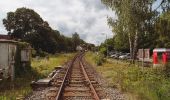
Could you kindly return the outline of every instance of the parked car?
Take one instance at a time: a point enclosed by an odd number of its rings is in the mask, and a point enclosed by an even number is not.
[[[127,59],[131,59],[130,53],[127,53],[126,58]]]
[[[108,53],[110,56],[115,54],[116,53],[112,51]]]
[[[119,55],[119,59],[130,59],[131,57],[130,58],[130,53],[125,53],[127,54],[124,54],[120,56]]]
[[[119,59],[124,59],[126,54],[125,53],[121,53],[121,56],[120,54]]]
[[[116,54],[113,54],[109,57],[114,58],[115,58]]]
[[[110,56],[112,58],[118,59],[120,55],[120,53],[116,53]]]

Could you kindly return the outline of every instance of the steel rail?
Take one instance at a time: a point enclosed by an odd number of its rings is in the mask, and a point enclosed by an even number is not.
[[[60,99],[62,94],[62,93],[65,86],[65,83],[68,76],[70,72],[71,68],[72,67],[74,62],[79,56],[79,54],[77,54],[73,59],[71,62],[71,63],[68,68],[65,75],[61,85],[57,94],[56,99],[57,100],[62,100]]]
[[[96,100],[100,100],[100,99],[98,95],[91,82],[88,76],[83,64],[82,63],[81,59],[80,61],[80,65],[82,69],[83,73],[85,77],[85,78],[89,84],[90,86],[90,88],[93,94],[94,99]]]
[[[68,80],[70,76],[69,76],[72,69],[73,64],[75,60],[79,57],[80,57],[79,63],[82,70],[84,76],[86,80],[89,84],[89,86],[95,100],[100,100],[100,99],[97,93],[96,92],[96,91],[91,82],[88,76],[83,64],[81,60],[83,55],[82,54],[84,53],[79,53],[81,54],[76,55],[69,66],[67,70],[61,85],[57,94],[56,99],[57,100],[61,100],[62,93],[64,92],[65,84],[66,86],[67,78]]]

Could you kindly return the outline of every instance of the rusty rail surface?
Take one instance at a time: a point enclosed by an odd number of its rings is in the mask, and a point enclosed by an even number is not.
[[[81,67],[86,80],[88,81],[89,85],[90,88],[92,92],[95,99],[96,100],[100,100],[98,95],[92,84],[90,80],[84,67],[81,61],[80,60],[80,65]]]
[[[75,100],[75,98],[82,98],[84,100],[84,99],[88,99],[93,100],[91,99],[100,100],[101,98],[101,94],[99,97],[98,92],[99,91],[103,92],[102,91],[102,89],[100,89],[96,91],[96,88],[99,88],[99,84],[97,84],[96,80],[94,83],[94,81],[91,77],[93,77],[94,78],[92,73],[90,74],[91,76],[90,78],[89,73],[89,69],[85,67],[84,63],[83,62],[82,58],[84,54],[85,53],[80,53],[76,55],[69,65],[67,70],[65,74],[62,82],[57,93],[55,100],[61,100],[70,98],[68,99],[71,100]],[[74,86],[69,86],[72,84]],[[79,85],[82,85],[82,87],[80,86],[79,88]],[[94,88],[93,83],[95,86]],[[92,82],[90,81],[93,80]],[[73,87],[76,86],[78,87]],[[82,82],[84,83],[81,83]]]
[[[62,83],[57,94],[56,99],[56,100],[60,100],[62,92],[63,92],[63,89],[67,80],[67,78],[70,72],[72,66],[74,62],[80,54],[77,54],[73,59],[71,62],[71,63],[68,68],[65,75]]]

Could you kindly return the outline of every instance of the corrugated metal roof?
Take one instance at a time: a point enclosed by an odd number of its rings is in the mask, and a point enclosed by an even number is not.
[[[0,43],[19,43],[17,41],[4,39],[0,39]]]
[[[7,40],[11,39],[11,36],[7,35],[0,34],[0,39],[9,39]]]

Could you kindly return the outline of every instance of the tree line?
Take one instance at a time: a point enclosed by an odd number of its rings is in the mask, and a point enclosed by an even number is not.
[[[117,16],[117,20],[111,17],[108,18],[108,23],[112,28],[113,33],[115,34],[111,41],[112,43],[108,44],[113,46],[111,47],[115,49],[113,50],[121,51],[125,51],[130,52],[132,58],[135,59],[137,52],[138,48],[150,48],[151,50],[155,48],[170,48],[170,0],[161,0],[161,4],[158,4],[158,0],[101,0],[108,8],[113,10]],[[110,40],[106,40],[105,43],[100,46],[102,46],[107,43],[106,41],[110,41]],[[155,8],[155,3],[157,4]]]
[[[13,39],[30,43],[33,48],[38,52],[36,53],[40,53],[43,51],[49,53],[65,52],[71,52],[75,51],[77,46],[79,45],[83,45],[94,46],[93,44],[89,44],[84,41],[81,38],[80,40],[79,34],[75,32],[75,33],[72,34],[72,37],[67,37],[63,35],[57,30],[52,29],[49,25],[48,22],[43,20],[40,15],[33,10],[28,8],[26,8],[22,7],[24,8],[19,8],[14,12],[9,12],[7,13],[7,17],[3,19],[3,23],[5,27],[8,32],[8,36],[9,34]]]

